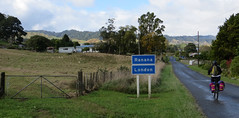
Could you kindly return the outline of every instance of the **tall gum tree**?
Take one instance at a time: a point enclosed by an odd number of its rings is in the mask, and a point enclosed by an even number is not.
[[[164,50],[165,52],[166,47],[165,40],[167,39],[163,36],[162,32],[164,31],[165,26],[160,24],[164,23],[163,22],[161,19],[157,18],[155,14],[153,13],[147,12],[147,14],[143,14],[139,19],[138,17],[139,29],[139,35],[141,50],[142,53],[151,53],[153,52],[158,53],[162,53]]]

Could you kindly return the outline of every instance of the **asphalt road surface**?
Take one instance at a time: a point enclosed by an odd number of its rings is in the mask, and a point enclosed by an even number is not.
[[[226,83],[225,88],[225,90],[219,93],[219,97],[218,100],[214,100],[213,95],[209,90],[209,86],[210,80],[209,75],[208,77],[191,70],[185,65],[176,61],[175,60],[175,59],[171,57],[170,60],[172,64],[174,73],[177,77],[185,86],[191,93],[194,97],[204,113],[208,118],[239,118],[239,86],[236,86]]]

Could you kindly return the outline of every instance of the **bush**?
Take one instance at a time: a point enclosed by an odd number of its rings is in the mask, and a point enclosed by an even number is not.
[[[115,80],[105,83],[102,87],[103,90],[111,90],[125,93],[130,94],[136,94],[137,92],[136,78],[120,78],[122,79]],[[148,92],[148,82],[146,81],[144,81],[140,79],[140,93],[145,94],[149,93]],[[159,86],[160,84],[158,80],[156,83],[152,83],[151,86],[151,92],[154,93],[159,92]]]
[[[239,56],[235,57],[232,61],[230,68],[231,75],[234,76],[239,76]]]
[[[229,68],[227,64],[227,60],[223,60],[220,62],[221,70],[222,68],[222,72],[224,75],[228,75],[229,73]]]
[[[130,69],[126,66],[121,65],[119,68],[117,68],[118,71],[122,71],[122,72],[126,71],[130,71]]]
[[[8,49],[17,49],[19,47],[16,45],[11,45],[6,48]]]
[[[120,79],[112,81],[105,83],[102,87],[102,89],[107,90],[111,90],[125,93],[134,94],[136,93],[136,81],[135,83],[136,79],[134,78],[123,78],[121,79]]]
[[[221,68],[224,69],[228,69],[227,62],[227,60],[222,60],[220,63]]]
[[[164,56],[160,59],[165,63],[169,63],[169,59],[168,56]]]
[[[201,68],[205,70],[209,70],[211,68],[211,64],[210,63],[206,63],[202,65],[201,64]]]

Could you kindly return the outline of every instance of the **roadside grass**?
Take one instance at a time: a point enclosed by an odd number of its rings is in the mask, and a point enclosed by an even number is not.
[[[208,70],[205,70],[201,68],[196,65],[191,65],[193,66],[188,66],[189,68],[202,74],[206,76],[210,77],[208,74]],[[238,85],[239,87],[239,80],[237,79],[233,79],[229,77],[223,76],[222,74],[221,79],[223,81],[231,84]]]
[[[200,118],[205,117],[201,112],[195,101],[192,96],[173,74],[171,65],[167,65],[162,71],[160,78],[158,82],[158,92],[152,94],[151,99],[149,99],[147,94],[140,94],[140,98],[136,98],[136,94],[128,94],[119,92],[103,90],[99,90],[85,96],[82,96],[78,98],[68,99],[29,99],[24,100],[8,99],[1,99],[0,102],[0,117],[68,117],[72,118],[87,117],[91,118],[92,117],[136,117],[143,118],[147,117],[164,118]]]

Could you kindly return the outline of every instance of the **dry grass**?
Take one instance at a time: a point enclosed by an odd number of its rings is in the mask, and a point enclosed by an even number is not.
[[[136,76],[132,75],[130,70],[131,68],[131,56],[116,55],[99,53],[78,53],[70,54],[48,53],[41,53],[23,50],[0,49],[0,72],[6,72],[7,75],[75,75],[76,77],[78,71],[82,69],[84,73],[88,73],[95,72],[99,70],[105,70],[105,69],[109,72],[113,72],[111,80],[117,80],[121,79],[125,80],[120,84],[125,84],[120,86],[126,87],[128,82],[134,81]],[[52,82],[60,88],[71,92],[73,90],[75,78],[68,79],[60,78],[50,78]],[[160,71],[164,66],[164,63],[158,62],[156,65],[156,74],[152,76],[152,85],[156,84],[159,77]],[[147,85],[148,76],[140,75],[140,83]],[[9,79],[13,81],[9,81],[13,88],[15,87],[19,87],[17,84],[13,85],[16,79]],[[124,67],[130,69],[127,72],[123,71],[118,71],[119,67]],[[22,82],[18,81],[24,85],[31,81],[26,82]],[[136,89],[133,84],[131,88]],[[40,84],[39,80],[36,85]],[[19,89],[25,86],[21,86]],[[132,83],[135,84],[135,82]]]
[[[1,72],[5,72],[8,74],[17,74],[46,75],[50,75],[75,74],[82,69],[85,72],[94,72],[98,70],[99,69],[116,70],[122,65],[128,67],[130,67],[131,62],[130,60],[130,56],[124,56],[107,54],[97,53],[76,53],[69,55],[70,54],[48,53],[40,53],[22,50],[18,50],[0,49],[0,70]]]

